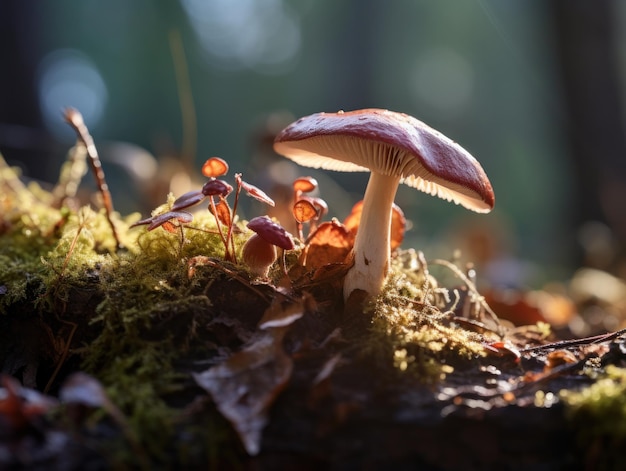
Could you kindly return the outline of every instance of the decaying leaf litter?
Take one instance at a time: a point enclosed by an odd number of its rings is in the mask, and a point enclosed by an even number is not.
[[[423,436],[456,438],[450,427],[490,423],[493,430],[502,430],[506,411],[519,410],[534,418],[547,417],[544,430],[510,426],[499,440],[527,438],[526,458],[542,464],[555,459],[548,448],[535,443],[556,430],[553,448],[570,439],[575,445],[563,463],[584,459],[610,466],[626,436],[617,425],[624,416],[624,344],[621,330],[575,338],[565,327],[551,328],[549,306],[533,306],[532,323],[515,325],[500,317],[478,290],[466,268],[448,260],[430,260],[422,252],[401,248],[405,220],[399,207],[392,235],[393,253],[388,279],[379,296],[365,300],[356,295],[343,302],[342,283],[359,218],[359,205],[345,221],[325,220],[324,204],[306,198],[302,180],[294,184],[294,217],[299,225],[290,250],[282,249],[261,277],[243,262],[243,247],[252,234],[235,211],[240,193],[270,205],[271,198],[235,173],[234,187],[225,180],[229,168],[223,159],[209,159],[203,168],[210,188],[170,197],[145,220],[136,214],[121,216],[110,207],[94,210],[76,203],[74,190],[85,172],[68,170],[94,155],[82,136],[73,151],[54,192],[21,181],[17,171],[0,162],[2,222],[0,297],[3,378],[0,393],[0,459],[4,466],[47,467],[131,467],[220,466],[281,463],[282,455],[316,464],[343,465],[415,460],[436,470],[457,465],[434,451],[437,447]],[[480,463],[499,463],[503,456],[494,450],[491,456],[478,456]],[[477,444],[489,438],[477,433]]]

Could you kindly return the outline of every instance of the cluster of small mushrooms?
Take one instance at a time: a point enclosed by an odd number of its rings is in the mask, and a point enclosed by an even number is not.
[[[402,183],[460,205],[475,212],[486,213],[493,208],[495,201],[494,193],[488,178],[478,161],[459,145],[412,116],[381,109],[365,109],[350,112],[318,113],[301,118],[283,129],[275,138],[274,151],[304,166],[339,171],[370,171],[370,177],[364,197],[362,214],[351,256],[353,263],[345,278],[343,291],[346,301],[355,290],[361,290],[373,297],[380,292],[388,274],[390,254],[390,234],[392,209],[398,186]]]
[[[391,230],[395,196],[400,183],[453,202],[473,211],[487,213],[493,208],[495,200],[492,187],[480,164],[461,146],[417,119],[405,114],[379,109],[365,109],[349,112],[319,113],[304,117],[289,125],[275,137],[274,151],[304,166],[339,171],[370,171],[370,178],[366,189],[354,244],[347,261],[351,264],[344,281],[343,292],[345,301],[357,289],[371,296],[379,295],[388,274],[392,243]],[[208,198],[210,211],[215,217],[225,248],[225,259],[236,262],[232,231],[239,193],[243,189],[250,196],[273,207],[274,202],[258,188],[243,181],[240,174],[235,174],[236,186],[234,205],[232,209],[225,200],[234,187],[217,178],[227,173],[228,165],[221,159],[213,157],[204,164],[202,172],[209,179],[200,190],[191,191],[176,199],[169,211],[138,222],[133,225],[147,224],[149,231],[159,226],[173,233],[194,218],[185,209]],[[247,227],[254,232],[241,249],[244,262],[258,276],[267,277],[271,266],[277,258],[277,248],[291,251],[294,247],[293,236],[265,215],[250,220]],[[309,222],[312,226],[328,209],[323,200],[305,195],[316,187],[317,183],[308,176],[294,181],[294,213],[298,226],[298,237],[302,239],[302,223]],[[227,235],[223,234],[220,224],[227,225]],[[172,220],[178,221],[180,226],[173,226]]]

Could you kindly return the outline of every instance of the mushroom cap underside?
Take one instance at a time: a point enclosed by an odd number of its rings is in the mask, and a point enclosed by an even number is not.
[[[476,212],[488,212],[493,208],[495,201],[493,190],[488,178],[478,161],[458,144],[414,117],[401,113],[378,109],[366,109],[357,111],[333,113],[317,113],[295,121],[276,136],[274,147],[277,152],[304,166],[339,171],[370,171],[388,175],[397,175],[402,183],[422,191],[456,203]]]

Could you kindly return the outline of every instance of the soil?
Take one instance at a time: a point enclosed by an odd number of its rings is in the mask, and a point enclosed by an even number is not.
[[[140,334],[143,341],[177,345],[181,352],[175,359],[176,387],[160,395],[170,413],[163,418],[167,442],[149,425],[145,431],[129,414],[121,423],[96,410],[108,410],[104,398],[91,403],[83,397],[88,384],[68,385],[68,379],[83,367],[81,356],[99,334],[99,328],[86,320],[85,312],[93,312],[104,297],[97,282],[86,283],[92,287],[75,290],[64,305],[63,318],[51,319],[50,313],[27,315],[28,299],[2,318],[3,369],[29,386],[19,387],[20,412],[12,411],[7,399],[8,383],[0,412],[5,414],[0,439],[0,463],[3,469],[109,469],[113,468],[188,469],[424,469],[428,470],[543,469],[619,469],[623,437],[603,435],[585,439],[584,428],[594,424],[573,420],[559,396],[561,390],[578,390],[590,386],[608,364],[623,365],[625,346],[620,336],[609,339],[593,352],[566,344],[519,353],[513,345],[484,356],[461,357],[448,354],[445,362],[454,369],[440,378],[424,380],[418,371],[402,372],[387,358],[376,358],[359,340],[371,336],[372,311],[364,311],[362,301],[351,299],[346,307],[338,296],[320,296],[313,311],[306,307],[302,316],[284,327],[275,345],[280,354],[239,364],[220,384],[223,394],[233,394],[227,383],[247,390],[233,403],[214,390],[203,388],[198,376],[252,345],[258,347],[259,323],[277,295],[275,286],[231,278],[223,273],[218,278],[202,279],[193,290],[194,301],[175,312],[157,308]],[[236,420],[254,422],[266,414],[257,448],[245,446]],[[574,352],[577,359],[547,369],[546,354],[563,349]],[[43,391],[54,373],[55,377],[45,396],[53,401],[60,396],[79,398],[45,407],[27,391]],[[56,373],[59,357],[53,339],[66,337],[75,325],[69,353]],[[264,384],[265,379],[280,376],[281,357],[291,364],[284,384]],[[223,408],[240,407],[239,419],[224,419]],[[133,414],[132,407],[122,413]]]

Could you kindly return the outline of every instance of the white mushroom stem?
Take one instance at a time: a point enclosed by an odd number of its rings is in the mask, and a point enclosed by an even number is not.
[[[399,176],[388,176],[372,172],[365,193],[361,218],[353,249],[354,264],[347,274],[344,281],[344,300],[346,300],[355,289],[366,291],[371,297],[379,294],[385,281],[388,271],[390,255],[390,236],[392,212],[392,207],[400,180]]]

